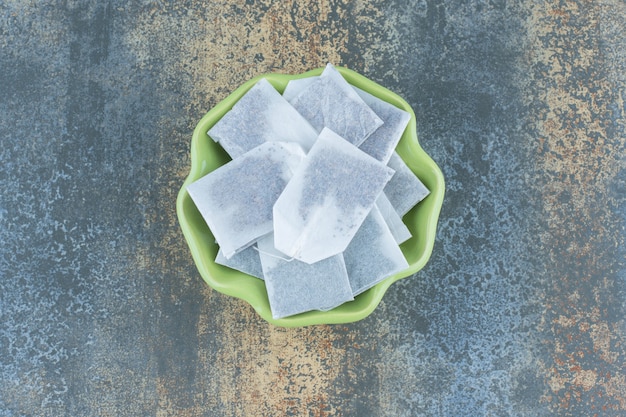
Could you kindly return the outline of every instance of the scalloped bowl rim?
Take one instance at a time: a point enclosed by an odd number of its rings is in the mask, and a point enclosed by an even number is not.
[[[403,218],[414,236],[400,246],[409,264],[409,268],[386,279],[359,295],[355,299],[329,311],[312,311],[280,319],[272,318],[264,282],[241,272],[214,263],[217,246],[210,231],[203,220],[186,190],[188,185],[225,163],[230,159],[217,143],[207,136],[207,132],[259,79],[266,78],[281,94],[289,80],[319,75],[324,68],[319,68],[297,75],[270,73],[257,76],[243,84],[209,111],[198,123],[193,133],[190,152],[191,158],[190,171],[178,194],[176,207],[179,223],[197,268],[204,281],[216,291],[244,300],[250,304],[263,319],[272,324],[284,327],[294,327],[321,324],[334,324],[354,322],[365,318],[377,307],[388,288],[396,281],[411,276],[423,268],[430,258],[434,244],[438,220],[445,192],[445,183],[440,167],[422,150],[417,137],[415,115],[410,105],[396,94],[352,70],[336,66],[348,82],[410,113],[411,117],[408,125],[396,150],[405,162],[430,190],[430,194]]]

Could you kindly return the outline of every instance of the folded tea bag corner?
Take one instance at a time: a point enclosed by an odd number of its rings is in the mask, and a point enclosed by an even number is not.
[[[395,170],[394,176],[385,187],[384,192],[387,197],[401,217],[405,215],[410,210],[427,196],[430,192],[426,186],[421,181],[411,170],[395,151],[389,161],[388,166]]]
[[[326,127],[332,130],[354,145],[358,146],[378,128],[383,124],[382,120],[361,98],[351,86],[330,63],[324,71],[321,76],[312,81],[289,102],[304,116],[316,130],[320,131]]]
[[[301,147],[293,143],[273,142],[266,142],[222,166],[187,186],[187,191],[213,234],[224,255],[228,259],[260,237],[271,232],[273,228],[272,214],[273,206],[305,155]]]
[[[310,265],[294,259],[288,259],[286,255],[275,249],[273,235],[269,235],[257,241],[261,263],[273,318],[277,319],[308,311],[315,310],[327,311],[353,299],[352,292],[347,273],[345,263],[341,254],[330,257]]]
[[[287,185],[274,206],[274,228],[276,248],[289,256],[307,263],[313,263],[342,252],[347,246],[365,218],[394,172],[391,168],[369,156],[330,130],[325,128]]]
[[[403,110],[371,94],[356,87],[352,87],[366,103],[385,123],[372,133],[359,147],[362,150],[383,163],[388,163],[410,120],[410,114]]]
[[[288,82],[282,95],[289,102],[290,102],[320,77],[318,76],[309,77],[291,80]]]
[[[263,273],[261,263],[257,246],[254,244],[236,253],[229,259],[225,257],[221,248],[219,250],[215,260],[216,263],[244,273],[263,280]]]
[[[387,197],[384,191],[383,191],[378,198],[376,202],[376,207],[380,212],[395,240],[398,245],[403,243],[412,237],[411,232],[395,209],[390,201]]]
[[[306,150],[311,147],[318,133],[298,112],[264,77],[242,96],[239,100],[207,133],[215,141],[219,143],[233,159],[267,141],[296,142]]]

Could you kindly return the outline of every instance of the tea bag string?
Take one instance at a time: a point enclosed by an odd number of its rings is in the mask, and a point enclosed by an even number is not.
[[[279,255],[267,252],[260,249],[256,246],[253,246],[253,250],[254,249],[260,253],[261,253],[267,256],[289,262],[293,261],[295,258],[296,257],[285,258]]]

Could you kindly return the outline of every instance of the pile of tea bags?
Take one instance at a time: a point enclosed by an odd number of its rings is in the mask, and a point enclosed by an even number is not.
[[[222,146],[231,157],[231,161],[189,185],[187,190],[213,234],[220,248],[215,262],[264,280],[273,317],[277,319],[312,310],[330,310],[348,301],[385,279],[407,268],[408,264],[398,245],[412,237],[401,217],[430,193],[394,150],[411,118],[408,113],[368,93],[350,85],[330,63],[320,76],[290,81],[282,95],[265,79],[258,82],[208,131],[208,135]]]

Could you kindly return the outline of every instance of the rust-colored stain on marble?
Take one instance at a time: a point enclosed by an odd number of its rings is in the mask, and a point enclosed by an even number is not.
[[[616,117],[607,117],[622,94],[618,86],[620,74],[607,71],[604,62],[612,58],[602,51],[601,41],[616,35],[610,26],[615,20],[605,18],[607,13],[625,17],[626,8],[622,2],[603,2],[599,4],[589,2],[567,1],[533,4],[528,24],[531,42],[530,57],[538,83],[536,91],[542,109],[536,115],[538,137],[536,160],[543,177],[536,180],[542,190],[543,208],[547,222],[540,238],[551,266],[551,288],[546,294],[543,328],[544,343],[549,352],[544,371],[550,391],[543,396],[554,412],[559,409],[599,415],[608,410],[626,411],[626,389],[623,365],[626,361],[626,340],[623,317],[617,317],[609,306],[618,303],[619,267],[610,256],[625,243],[623,234],[614,234],[617,226],[611,212],[616,196],[607,192],[607,185],[624,169],[623,158],[626,143],[613,132],[624,127],[623,105]]]
[[[218,353],[217,363],[224,364],[218,379],[220,386],[231,387],[220,391],[220,402],[229,415],[268,415],[298,415],[331,416],[340,414],[332,400],[332,383],[343,369],[344,349],[337,341],[340,337],[332,326],[319,326],[301,329],[286,329],[265,325],[254,325],[259,321],[254,312],[233,303],[232,308],[222,313],[224,332],[220,337],[224,346]],[[247,324],[247,327],[231,326],[234,322]]]
[[[328,2],[314,3],[303,3],[292,0],[283,2],[261,1],[207,2],[193,2],[192,6],[175,3],[169,6],[172,10],[164,10],[155,6],[142,15],[134,30],[127,38],[127,43],[137,53],[139,66],[150,65],[157,58],[166,60],[161,79],[163,83],[171,82],[182,74],[188,76],[182,86],[188,89],[189,97],[186,109],[194,111],[206,111],[207,99],[210,105],[215,104],[244,82],[257,75],[268,72],[299,73],[330,63],[342,64],[339,52],[345,48],[346,33],[341,21],[345,12],[341,2],[331,6]],[[161,36],[164,32],[173,34],[168,37]]]

